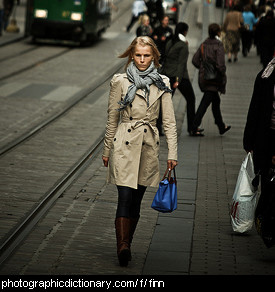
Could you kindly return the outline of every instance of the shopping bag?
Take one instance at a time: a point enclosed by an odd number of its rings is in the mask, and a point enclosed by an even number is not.
[[[163,213],[168,213],[174,211],[177,207],[177,183],[176,178],[175,169],[173,169],[174,175],[174,177],[171,176],[171,170],[167,169],[162,180],[159,184],[159,187],[157,191],[153,201],[151,207],[156,210]],[[168,173],[168,178],[167,176]]]
[[[275,168],[271,168],[269,171],[268,178],[264,187],[258,205],[255,212],[255,223],[256,229],[258,233],[261,237],[265,245],[269,248],[275,245]]]
[[[238,176],[237,181],[233,195],[230,212],[231,223],[232,227],[235,232],[243,233],[248,231],[252,229],[254,221],[254,216],[255,210],[257,203],[257,199],[258,195],[257,186],[253,186],[253,181],[255,177],[254,168],[252,157],[251,153],[248,153],[242,163]]]

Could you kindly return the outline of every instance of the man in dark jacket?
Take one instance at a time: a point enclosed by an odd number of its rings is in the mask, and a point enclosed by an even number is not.
[[[261,60],[264,69],[267,65],[272,59],[274,54],[275,46],[275,21],[274,14],[273,10],[269,10],[263,18],[261,18],[256,28],[257,34],[257,43],[259,48]]]
[[[164,59],[165,53],[165,48],[167,43],[173,36],[173,31],[171,27],[169,27],[169,18],[168,16],[164,16],[161,22],[161,26],[160,24],[153,32],[152,37],[154,40],[161,54],[160,60],[160,64],[162,64]]]
[[[209,38],[206,39],[199,48],[193,57],[192,62],[195,67],[199,69],[199,86],[201,90],[204,94],[195,116],[193,124],[192,136],[203,136],[197,130],[202,121],[203,117],[206,112],[208,107],[212,102],[212,110],[216,125],[218,126],[219,132],[221,135],[228,131],[232,126],[226,126],[223,121],[220,108],[220,99],[219,92],[225,93],[226,85],[226,77],[225,54],[224,50],[223,45],[219,38],[221,33],[221,28],[218,24],[214,23],[209,25],[208,30],[209,34]],[[205,59],[209,59],[214,64],[218,74],[218,78],[214,80],[205,80],[204,71],[205,70],[203,64]]]
[[[171,88],[174,94],[177,88],[185,98],[187,103],[187,122],[188,132],[191,134],[193,122],[195,114],[195,96],[193,88],[189,78],[187,63],[189,54],[189,50],[188,43],[186,37],[189,28],[188,24],[183,22],[179,22],[176,26],[174,35],[172,39],[168,41],[166,45],[165,54],[165,60],[161,72],[165,75],[169,77],[170,81]]]
[[[275,167],[275,90],[275,59],[274,57],[265,70],[262,70],[257,76],[255,81],[253,94],[249,108],[243,139],[243,147],[248,152],[253,152],[253,157],[255,173],[261,173],[261,182],[262,192],[263,194],[270,167]]]

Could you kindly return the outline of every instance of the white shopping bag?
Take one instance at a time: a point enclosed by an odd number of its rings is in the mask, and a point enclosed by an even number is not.
[[[241,166],[238,177],[232,200],[231,205],[230,218],[231,216],[231,224],[234,231],[241,233],[246,232],[252,229],[254,221],[254,216],[255,210],[257,203],[257,198],[258,194],[257,189],[252,184],[253,179],[255,178],[254,167],[251,153],[248,153],[245,158]]]

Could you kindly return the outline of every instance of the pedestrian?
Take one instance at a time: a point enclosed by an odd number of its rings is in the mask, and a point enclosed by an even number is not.
[[[128,25],[126,29],[128,33],[132,27],[142,14],[144,14],[147,10],[146,4],[145,4],[144,0],[135,0],[132,6],[132,17],[129,24]]]
[[[151,37],[153,30],[150,24],[150,19],[148,15],[146,14],[144,14],[140,16],[139,21],[140,25],[138,27],[136,31],[136,36],[147,36]]]
[[[246,57],[250,50],[253,43],[254,37],[254,27],[257,23],[258,22],[258,18],[256,18],[254,14],[251,10],[251,5],[246,5],[242,14],[244,23],[243,27],[245,28],[241,31],[242,49],[242,53],[244,57]]]
[[[226,75],[225,54],[223,45],[220,39],[221,32],[221,28],[219,24],[215,23],[209,25],[208,29],[209,37],[204,41],[196,52],[193,57],[192,62],[195,67],[199,69],[199,86],[201,90],[204,94],[195,115],[193,125],[192,136],[202,136],[202,133],[197,130],[202,121],[204,115],[206,111],[210,104],[212,104],[212,112],[217,126],[221,135],[230,130],[231,126],[227,126],[224,124],[220,108],[220,98],[219,93],[225,93],[226,89],[226,83],[227,79]],[[204,68],[203,64],[205,59],[209,59],[214,63],[216,68],[218,72],[218,78],[215,80],[204,80]]]
[[[162,19],[163,19],[164,15],[163,1],[161,0],[156,0],[156,15],[157,19],[159,22],[160,24]]]
[[[232,62],[232,54],[234,57],[234,62],[237,62],[238,58],[238,53],[240,49],[240,30],[241,26],[243,23],[243,19],[242,14],[240,11],[240,7],[236,4],[228,13],[226,16],[223,26],[223,28],[225,32],[224,42],[225,52],[227,53],[228,57],[228,62]]]
[[[156,20],[155,21],[156,15],[155,16],[156,12],[156,9],[155,0],[144,0],[145,4],[146,4],[147,8],[146,14],[148,15],[150,19],[150,23],[152,27],[154,27]]]
[[[104,166],[108,167],[108,181],[116,185],[118,190],[118,202],[115,223],[118,259],[121,266],[127,266],[131,256],[130,246],[140,215],[140,205],[147,186],[158,186],[160,177],[159,168],[159,146],[160,140],[156,125],[161,103],[164,129],[167,138],[168,150],[167,168],[173,169],[177,164],[177,130],[168,77],[158,74],[157,69],[160,54],[154,42],[150,37],[136,37],[125,52],[118,57],[123,58],[128,58],[126,66],[126,74],[115,74],[112,79],[108,107],[108,115],[104,142],[103,159]]]
[[[161,69],[161,73],[169,77],[171,89],[172,89],[174,94],[177,88],[185,98],[187,103],[187,129],[190,135],[193,128],[193,123],[195,115],[195,96],[192,85],[190,81],[188,71],[187,64],[189,53],[188,43],[186,37],[189,28],[188,24],[183,22],[179,22],[176,26],[174,35],[172,39],[167,42],[165,53],[165,60]]]
[[[257,26],[257,35],[258,35],[257,39],[261,62],[261,64],[262,62],[264,69],[267,65],[272,59],[274,55],[275,45],[275,21],[274,14],[273,10],[268,10],[265,16],[261,18]]]
[[[6,30],[6,27],[7,29],[9,23],[9,19],[13,10],[14,4],[14,0],[3,0],[4,11],[3,22],[3,29]],[[17,3],[18,5],[18,2]]]
[[[0,36],[2,36],[3,25],[4,19],[4,11],[3,0],[0,0]]]
[[[167,43],[173,36],[173,31],[171,27],[169,25],[169,18],[168,16],[164,16],[161,21],[161,24],[157,27],[154,29],[152,37],[154,40],[161,55],[160,58],[160,64],[162,64],[164,59],[165,53],[165,48]]]
[[[271,167],[275,168],[275,56],[270,62],[267,67],[259,72],[254,83],[254,88],[247,116],[243,139],[243,147],[248,152],[252,152],[253,154],[254,169],[256,174],[260,172],[261,178],[261,195],[258,204],[257,213],[261,212],[268,198],[263,195],[267,193],[265,189],[267,185],[268,175],[269,170]]]

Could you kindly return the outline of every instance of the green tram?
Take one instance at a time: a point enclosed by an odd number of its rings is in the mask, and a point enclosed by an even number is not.
[[[37,38],[44,39],[67,40],[84,43],[84,42],[91,41],[99,37],[101,33],[105,31],[110,26],[111,20],[111,11],[110,0],[28,0],[27,4],[26,35],[31,35],[35,41]]]

